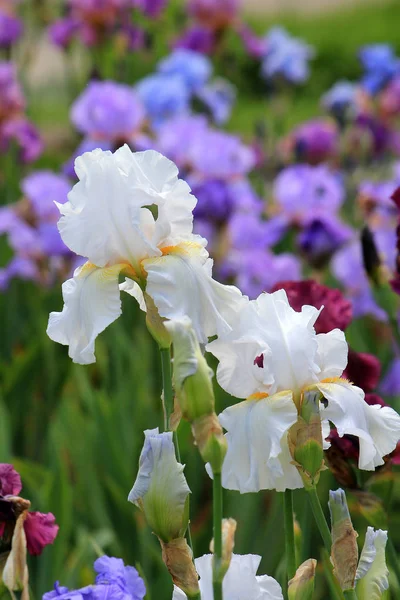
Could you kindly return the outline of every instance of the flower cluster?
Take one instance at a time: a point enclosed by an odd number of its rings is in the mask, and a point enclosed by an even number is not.
[[[12,45],[15,42],[20,38],[23,31],[23,24],[16,14],[16,6],[19,0],[3,0],[3,1],[0,7],[0,48],[9,49]]]

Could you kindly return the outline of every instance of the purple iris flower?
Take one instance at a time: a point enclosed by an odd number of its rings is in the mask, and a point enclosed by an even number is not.
[[[207,219],[214,221],[223,221],[227,219],[235,206],[235,200],[232,194],[228,183],[222,180],[212,179],[203,182],[199,185],[192,187],[193,192],[198,201],[193,213],[196,218]]]
[[[221,79],[216,79],[203,87],[197,92],[197,96],[206,107],[210,113],[214,122],[218,125],[222,125],[229,119],[236,96],[236,88],[226,80],[219,78]]]
[[[148,16],[154,18],[158,17],[163,10],[167,4],[167,0],[133,0],[132,4],[133,4],[142,10],[143,13]]]
[[[324,161],[336,153],[338,144],[338,132],[334,123],[323,119],[316,119],[305,122],[294,130],[291,135],[293,139],[295,155],[299,161],[307,161],[313,164]]]
[[[195,25],[189,29],[179,38],[175,41],[174,48],[184,48],[205,54],[211,54],[215,44],[215,36],[213,31],[206,27],[199,25]]]
[[[23,26],[21,20],[14,16],[0,9],[0,47],[5,48],[10,47],[13,43],[19,39],[21,35],[23,30]]]
[[[277,177],[274,184],[274,195],[284,214],[301,223],[312,215],[328,212],[333,213],[339,209],[344,200],[344,189],[340,177],[324,165],[315,166],[305,165],[293,165],[283,170]]]
[[[363,86],[370,94],[374,95],[382,89],[394,76],[400,72],[400,60],[395,56],[393,48],[387,44],[374,44],[362,47],[359,53],[359,57],[365,72],[361,82]]]
[[[161,125],[157,130],[157,136],[155,145],[156,149],[175,162],[180,168],[184,168],[190,164],[189,156],[189,152],[195,140],[207,134],[208,128],[207,119],[203,116],[183,115],[174,118]]]
[[[237,32],[241,38],[245,48],[249,55],[254,58],[259,59],[263,57],[266,53],[267,43],[265,39],[257,37],[251,28],[244,24],[240,24],[237,30]]]
[[[20,158],[23,163],[29,163],[34,161],[39,157],[43,150],[43,142],[38,131],[34,125],[23,116],[19,116],[6,121],[0,128],[0,151],[5,152],[8,150],[11,143],[15,143],[19,148],[20,154]]]
[[[400,357],[396,356],[389,366],[389,367],[385,374],[379,387],[379,391],[383,394],[389,396],[396,396],[400,395]]]
[[[71,188],[71,184],[67,177],[61,174],[57,174],[50,171],[36,171],[29,175],[22,181],[21,186],[23,192],[25,196],[29,201],[37,218],[41,221],[45,221],[56,222],[59,218],[59,211],[54,202],[62,204],[67,201],[67,196]]]
[[[187,112],[189,108],[190,92],[181,76],[177,75],[168,75],[161,73],[155,73],[144,78],[136,85],[136,90],[144,106],[147,113],[155,124],[160,124],[168,118]]]
[[[176,50],[171,54],[160,62],[157,70],[165,75],[181,77],[187,88],[191,92],[195,92],[199,90],[206,84],[212,73],[212,66],[210,60],[198,52],[182,48]]]
[[[72,41],[74,37],[77,33],[79,29],[79,22],[74,18],[69,16],[62,19],[55,21],[50,27],[48,32],[50,40],[52,41],[52,43],[62,48],[67,48]]]
[[[117,138],[128,139],[131,134],[140,127],[144,118],[144,110],[136,92],[130,86],[110,81],[92,81],[74,103],[71,109],[71,120],[77,129],[83,134],[102,139],[113,139]]]
[[[7,118],[23,110],[25,106],[25,99],[20,85],[17,78],[15,65],[11,62],[0,62],[0,120]]]
[[[282,77],[292,83],[302,83],[306,81],[309,75],[309,68],[308,63],[315,53],[312,47],[300,40],[293,37],[284,29],[280,27],[273,27],[265,37],[266,51],[262,64],[262,75],[267,80],[278,76]]]
[[[33,259],[16,256],[8,263],[6,267],[0,269],[0,290],[2,291],[6,290],[11,280],[15,278],[25,280],[38,281],[40,277],[38,266]]]
[[[95,584],[76,590],[71,590],[56,583],[53,590],[43,595],[43,600],[67,600],[71,597],[76,597],[77,600],[143,600],[146,593],[144,582],[135,568],[130,566],[125,566],[121,559],[106,556],[102,556],[94,562],[94,568],[97,573]]]
[[[352,238],[353,234],[353,230],[342,222],[335,216],[329,213],[325,213],[315,217],[311,215],[304,223],[302,231],[298,234],[297,244],[306,257],[309,263],[317,268],[322,268],[335,252],[342,246]]]
[[[343,80],[338,82],[322,96],[321,101],[322,106],[336,119],[339,125],[343,126],[347,121],[355,116],[357,112],[357,106],[358,86],[355,84],[345,80]]]

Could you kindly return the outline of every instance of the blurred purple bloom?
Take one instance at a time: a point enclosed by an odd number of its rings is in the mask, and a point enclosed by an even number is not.
[[[25,163],[29,163],[34,161],[39,157],[43,150],[43,143],[38,131],[34,125],[24,117],[20,116],[12,119],[4,123],[0,129],[0,147],[1,151],[6,152],[13,141],[19,147],[21,160]]]
[[[359,186],[358,191],[359,195],[358,199],[361,207],[365,209],[366,216],[369,217],[372,215],[379,218],[381,224],[391,224],[396,216],[397,212],[396,206],[390,198],[400,183],[395,180],[377,181],[362,181]]]
[[[239,175],[245,175],[255,166],[255,153],[251,148],[243,144],[239,137],[220,131],[209,129],[201,132],[200,136],[194,138],[191,146],[189,149],[189,161],[193,168],[200,174],[206,177],[229,179]]]
[[[389,148],[392,141],[392,134],[391,132],[382,121],[369,114],[364,113],[358,115],[355,121],[356,124],[361,131],[365,131],[371,139],[371,143],[372,149],[375,154],[380,154]]]
[[[213,31],[204,26],[194,26],[189,29],[179,38],[175,41],[174,48],[184,48],[199,52],[206,54],[211,54],[215,44],[215,37]]]
[[[71,188],[71,184],[65,175],[54,173],[50,171],[36,171],[25,178],[21,183],[21,188],[25,196],[31,204],[37,219],[56,222],[59,217],[59,211],[54,202],[62,204],[67,201],[67,195]]]
[[[143,600],[146,593],[145,584],[135,568],[130,566],[124,566],[123,560],[111,557],[104,556],[95,561],[94,566],[97,573],[95,585],[91,585],[77,590],[73,590],[69,591],[66,587],[59,586],[58,582],[54,585],[54,590],[43,595],[43,600],[67,600],[71,597],[75,597],[79,596],[81,600]]]
[[[145,107],[146,112],[156,124],[160,124],[166,119],[188,111],[189,105],[190,93],[183,79],[177,75],[172,76],[160,73],[147,76],[136,85],[136,90]]]
[[[122,26],[120,32],[123,38],[126,40],[127,48],[132,51],[139,50],[146,46],[146,33],[144,29],[135,25],[127,23]]]
[[[16,256],[8,263],[6,267],[0,269],[0,290],[4,291],[7,288],[10,281],[15,278],[26,280],[31,280],[35,281],[39,280],[39,271],[36,263],[33,259]]]
[[[210,60],[198,52],[191,50],[182,48],[174,50],[174,52],[162,60],[158,65],[158,71],[166,75],[173,76],[180,76],[190,92],[196,92],[204,86],[212,74],[212,66]]]
[[[25,99],[20,85],[17,79],[16,68],[14,64],[10,62],[0,62],[0,120],[8,118],[14,114],[19,112],[25,108]]]
[[[17,226],[20,220],[17,214],[12,206],[4,206],[0,208],[0,235],[6,233],[10,231],[12,227]]]
[[[0,47],[7,48],[11,46],[14,42],[18,40],[21,35],[23,30],[23,26],[21,20],[13,15],[7,13],[0,9]]]
[[[41,254],[42,250],[40,239],[36,229],[21,219],[18,219],[10,228],[8,232],[8,238],[11,248],[22,257],[31,257],[29,258],[37,257]]]
[[[53,543],[58,533],[59,527],[55,522],[55,516],[51,513],[29,512],[24,522],[24,528],[26,536],[28,552],[32,555],[40,555],[46,545]]]
[[[193,212],[195,218],[206,219],[214,221],[225,221],[231,213],[235,205],[235,201],[232,195],[229,185],[224,181],[216,179],[212,179],[192,188],[193,193],[198,200],[197,204]]]
[[[267,44],[266,40],[255,35],[251,28],[244,24],[240,24],[237,30],[237,32],[241,38],[245,48],[251,57],[258,59],[265,55],[266,53]]]
[[[400,75],[396,75],[392,80],[386,87],[382,92],[379,99],[380,106],[385,115],[392,117],[397,115],[400,111]]]
[[[269,247],[274,243],[274,239],[271,240],[269,222],[261,219],[258,215],[253,212],[245,213],[238,212],[232,216],[228,224],[227,232],[232,246],[235,250],[242,250],[244,251]]]
[[[303,83],[309,77],[309,70],[308,61],[314,56],[314,52],[313,48],[301,40],[293,37],[284,29],[280,27],[272,27],[265,37],[266,49],[262,64],[262,74],[265,79],[270,79],[279,76],[283,77],[291,83]]]
[[[322,97],[321,102],[324,108],[336,117],[342,117],[354,114],[357,106],[357,85],[346,80],[342,80],[333,85]]]
[[[193,223],[193,232],[198,235],[208,240],[208,249],[213,252],[217,251],[216,250],[215,245],[218,241],[218,226],[213,222],[209,220],[201,218],[195,217]]]
[[[71,107],[71,121],[80,132],[93,137],[109,139],[121,138],[127,140],[141,124],[144,118],[144,111],[141,103],[136,93],[130,86],[110,81],[91,81]]]
[[[167,4],[168,0],[133,0],[133,4],[141,9],[143,13],[150,17],[154,18],[158,17]]]
[[[353,230],[348,226],[343,223],[335,216],[327,212],[322,215],[314,217],[311,213],[309,218],[303,225],[303,229],[299,234],[297,240],[298,246],[305,255],[309,263],[316,268],[321,268],[342,245],[350,240],[353,234]]]
[[[49,257],[56,256],[70,255],[70,250],[64,243],[61,238],[56,223],[44,223],[39,224],[37,227],[37,235],[42,253]]]
[[[156,148],[170,159],[177,163],[180,168],[189,165],[189,160],[188,156],[191,147],[195,139],[207,134],[208,128],[208,124],[205,116],[182,115],[169,120],[158,128],[157,133]]]
[[[363,86],[370,94],[374,95],[396,75],[400,70],[400,61],[395,55],[392,47],[387,44],[373,44],[368,46],[364,46],[359,53],[359,57],[365,72],[361,82]]]
[[[224,278],[231,277],[235,279],[235,284],[239,286],[243,293],[246,294],[251,298],[255,298],[264,291],[268,291],[279,281],[287,277],[293,280],[297,280],[301,278],[301,263],[294,255],[287,253],[275,255],[265,249],[258,248],[254,248],[249,250],[230,250],[228,255],[221,266],[220,272]]]
[[[234,86],[227,81],[221,78],[219,78],[209,83],[197,91],[197,96],[210,112],[213,120],[218,125],[222,125],[229,119],[236,96],[236,90]]]
[[[239,7],[239,0],[189,0],[188,11],[190,15],[203,24],[209,27],[213,30],[221,29],[225,27],[233,21],[237,15]]]
[[[79,28],[79,22],[74,18],[70,17],[66,17],[58,20],[51,25],[48,32],[51,41],[56,45],[63,48],[67,48],[76,34]]]
[[[305,165],[293,165],[283,170],[277,177],[274,184],[274,195],[277,202],[285,214],[296,220],[302,222],[312,216],[316,216],[322,213],[335,213],[343,203],[344,197],[343,185],[339,177],[324,165],[315,166]]]
[[[382,321],[387,321],[387,316],[384,310],[378,306],[373,297],[369,282],[364,269],[360,239],[355,239],[336,252],[331,263],[332,273],[340,282],[344,286],[346,295],[352,303],[353,313],[354,318],[358,318],[369,314]]]
[[[389,366],[389,367],[379,387],[380,392],[385,395],[390,396],[396,396],[400,395],[400,359],[397,355]]]
[[[338,143],[338,132],[333,122],[328,121],[321,119],[316,119],[305,122],[294,130],[291,135],[293,138],[295,154],[298,160],[305,160],[313,163],[317,163],[326,160],[336,152]]]
[[[0,463],[0,496],[13,495],[18,495],[22,488],[21,478],[18,472],[14,469],[12,464],[4,463]]]

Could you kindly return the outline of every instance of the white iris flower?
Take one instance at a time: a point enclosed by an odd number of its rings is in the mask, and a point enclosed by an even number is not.
[[[287,439],[287,431],[297,420],[302,393],[306,390],[316,389],[321,392],[320,412],[324,437],[329,434],[329,421],[336,426],[339,436],[350,434],[359,438],[359,469],[372,470],[384,463],[383,458],[394,449],[400,437],[400,416],[389,407],[369,406],[364,400],[364,392],[341,377],[347,363],[347,344],[343,332],[337,329],[325,334],[316,334],[314,324],[320,311],[311,306],[303,306],[300,313],[291,308],[284,289],[271,294],[261,294],[258,299],[247,303],[239,311],[232,331],[209,344],[207,349],[219,359],[217,378],[221,386],[233,396],[247,399],[224,410],[218,418],[227,432],[228,450],[223,466],[222,479],[224,487],[242,492],[253,492],[263,489],[275,489],[279,491],[304,487],[290,454]]]
[[[68,202],[58,207],[62,216],[58,225],[62,239],[73,252],[87,258],[88,262],[76,270],[73,277],[63,284],[64,307],[61,313],[51,312],[47,332],[52,340],[69,346],[69,355],[76,363],[87,364],[95,361],[94,348],[95,337],[122,314],[119,288],[133,295],[145,310],[143,290],[154,300],[160,316],[169,319],[189,316],[200,342],[205,344],[209,336],[230,332],[229,322],[244,299],[239,290],[232,286],[225,286],[213,280],[211,275],[212,263],[205,248],[207,241],[192,232],[193,217],[192,213],[196,200],[187,184],[178,178],[178,170],[174,163],[155,151],[133,153],[126,145],[113,153],[97,149],[78,158],[74,166],[79,180],[68,196]],[[130,278],[119,287],[119,278],[122,274]]]

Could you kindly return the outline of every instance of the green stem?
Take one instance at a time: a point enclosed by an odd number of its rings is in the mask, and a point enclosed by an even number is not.
[[[344,596],[338,582],[333,573],[333,567],[331,562],[329,553],[324,549],[322,549],[323,565],[325,576],[329,587],[332,600],[343,600]]]
[[[284,521],[285,543],[286,565],[288,581],[294,577],[296,572],[295,544],[294,535],[293,501],[293,495],[292,490],[287,489],[284,493]]]
[[[170,348],[160,348],[162,368],[163,392],[164,397],[163,401],[164,423],[164,427],[165,431],[170,431],[170,418],[174,409],[174,397],[172,384],[171,355]],[[179,443],[176,430],[173,433],[173,438],[178,462],[181,462]]]
[[[316,522],[321,535],[325,546],[330,555],[332,543],[331,533],[326,520],[318,497],[316,487],[307,490],[308,495],[311,505],[314,516]]]
[[[350,589],[348,590],[344,590],[343,593],[345,599],[353,600],[357,600],[357,596],[355,591],[354,589]]]
[[[390,536],[388,539],[387,546],[387,550],[389,561],[389,566],[392,567],[393,571],[394,571],[397,578],[399,585],[400,583],[400,568],[398,560],[398,556],[392,540]]]
[[[220,573],[222,558],[222,488],[221,473],[213,473],[213,527],[214,545],[213,568],[213,586],[214,600],[223,600],[222,585],[222,579]]]

